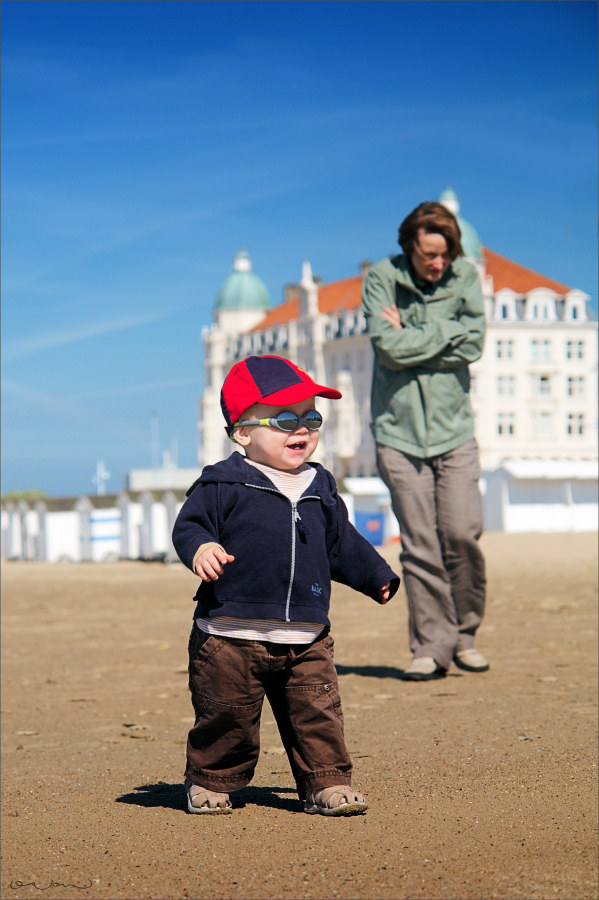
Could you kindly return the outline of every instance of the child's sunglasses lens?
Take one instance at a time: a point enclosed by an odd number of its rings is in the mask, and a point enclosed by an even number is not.
[[[305,424],[309,430],[316,430],[322,425],[322,416],[315,410],[311,410],[305,416],[300,417],[290,412],[283,412],[276,416],[275,420],[278,428],[282,430],[291,432],[298,428],[300,424]]]
[[[275,417],[277,427],[285,431],[293,431],[298,427],[299,423],[298,416],[290,412],[282,412]]]
[[[311,410],[306,415],[304,419],[306,426],[309,430],[317,430],[322,424],[322,417],[320,413],[315,410]]]

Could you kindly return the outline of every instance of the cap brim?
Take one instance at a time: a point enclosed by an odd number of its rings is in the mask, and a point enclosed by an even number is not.
[[[315,396],[320,396],[329,399],[340,399],[342,396],[341,392],[335,389],[313,383],[309,384],[302,382],[269,395],[256,402],[268,405],[275,405],[294,404]]]

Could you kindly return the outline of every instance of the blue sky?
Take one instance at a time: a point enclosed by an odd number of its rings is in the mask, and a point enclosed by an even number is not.
[[[490,249],[589,294],[597,310],[597,3],[588,1],[360,2],[211,2],[3,0],[2,19],[2,492],[35,488],[56,496],[91,492],[98,458],[111,474],[106,490],[118,492],[128,469],[151,466],[168,449],[183,467],[197,465],[197,405],[203,377],[201,330],[212,321],[213,301],[239,247],[246,247],[275,304],[282,300],[284,283],[299,280],[304,259],[327,282],[354,275],[362,258],[376,260],[395,250],[398,223],[415,206],[451,185],[459,195],[462,213]]]

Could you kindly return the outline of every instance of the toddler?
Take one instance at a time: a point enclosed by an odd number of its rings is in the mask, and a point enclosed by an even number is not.
[[[229,793],[251,782],[259,754],[259,724],[265,695],[269,700],[305,812],[332,817],[366,812],[366,798],[351,788],[352,763],[347,750],[328,613],[332,578],[384,604],[397,592],[400,579],[367,540],[351,524],[331,473],[319,464],[309,462],[317,446],[322,418],[315,408],[315,397],[340,398],[340,391],[318,384],[289,360],[275,356],[251,356],[231,368],[220,395],[228,435],[244,450],[206,468],[190,489],[173,528],[173,543],[181,561],[201,578],[189,647],[189,684],[196,721],[188,736],[185,778],[188,812],[207,814],[231,813]]]

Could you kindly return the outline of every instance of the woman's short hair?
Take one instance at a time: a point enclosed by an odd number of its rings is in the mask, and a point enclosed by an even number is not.
[[[399,227],[398,242],[406,255],[410,256],[413,251],[419,229],[423,229],[427,233],[438,233],[444,237],[452,260],[464,255],[461,243],[461,232],[456,218],[453,213],[440,203],[436,202],[423,202],[412,211],[404,220]]]

